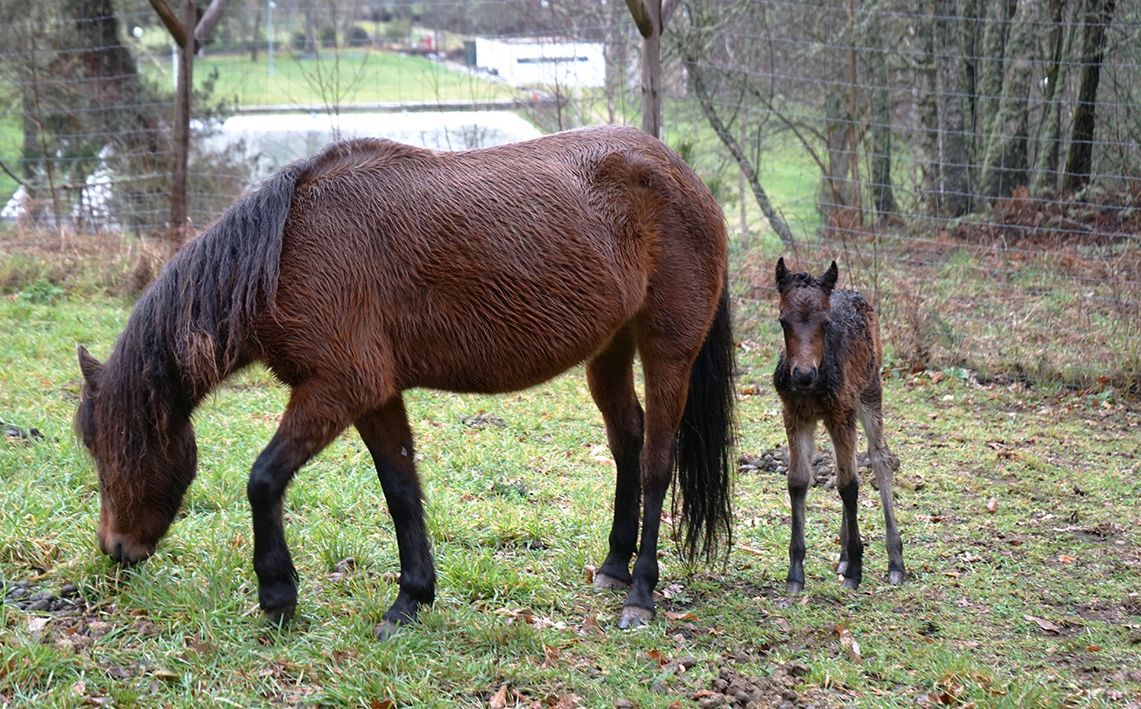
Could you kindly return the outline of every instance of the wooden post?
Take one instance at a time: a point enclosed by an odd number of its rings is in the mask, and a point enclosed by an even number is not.
[[[179,13],[175,13],[165,0],[150,0],[151,5],[162,21],[178,47],[175,118],[173,133],[171,200],[170,219],[168,234],[171,242],[177,244],[183,240],[187,225],[188,161],[193,70],[193,59],[198,47],[205,43],[210,33],[219,20],[228,0],[213,0],[200,20],[197,16],[197,5],[195,0],[181,0]]]
[[[642,130],[656,137],[661,137],[661,64],[660,41],[663,30],[670,17],[679,4],[678,0],[625,0],[643,40],[642,63]]]

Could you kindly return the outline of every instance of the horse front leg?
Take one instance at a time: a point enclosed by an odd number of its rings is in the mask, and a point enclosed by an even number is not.
[[[321,403],[325,396],[315,385],[303,385],[294,389],[288,406],[276,433],[252,466],[247,485],[247,496],[251,508],[254,537],[253,565],[258,579],[259,605],[272,623],[283,623],[291,618],[296,606],[298,577],[285,539],[282,520],[282,507],[285,490],[298,469],[336,437],[346,424],[329,414],[328,407]]]
[[[629,571],[629,562],[636,549],[642,491],[640,476],[640,459],[644,422],[644,415],[635,392],[632,367],[635,346],[629,332],[623,329],[614,339],[611,344],[587,365],[587,375],[591,394],[604,419],[609,446],[615,461],[616,473],[613,519],[608,541],[609,547],[605,560],[594,576],[593,586],[613,590],[628,590],[633,579]]]
[[[812,482],[811,462],[814,448],[815,421],[798,418],[785,411],[784,419],[789,449],[789,463],[787,477],[787,482],[791,511],[791,532],[789,550],[789,569],[786,581],[786,589],[789,594],[797,593],[803,590],[805,583],[803,564],[806,549],[804,535],[807,491]]]
[[[850,415],[839,416],[834,420],[826,423],[833,442],[836,462],[837,488],[843,504],[843,518],[844,530],[841,535],[842,555],[846,552],[846,563],[843,570],[843,585],[850,589],[857,589],[862,579],[862,560],[863,546],[858,527],[858,502],[859,482],[856,464],[856,438],[855,417],[854,412]]]
[[[420,482],[415,469],[412,436],[402,399],[398,396],[384,406],[357,419],[355,425],[372,456],[393,522],[398,544],[400,563],[399,590],[395,601],[374,631],[378,639],[385,639],[393,634],[399,625],[414,621],[420,607],[433,602],[436,577],[430,544],[425,523]]]

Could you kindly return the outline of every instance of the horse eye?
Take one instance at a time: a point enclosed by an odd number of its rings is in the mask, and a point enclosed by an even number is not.
[[[783,318],[783,317],[778,319],[778,321],[782,328],[787,329],[789,326],[787,319]]]

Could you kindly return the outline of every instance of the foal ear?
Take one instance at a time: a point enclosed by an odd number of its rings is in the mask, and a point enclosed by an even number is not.
[[[838,278],[838,267],[836,261],[833,260],[828,270],[820,277],[819,282],[821,286],[825,291],[830,293],[836,285]]]
[[[776,284],[779,290],[789,275],[789,272],[784,262],[783,257],[780,257],[777,262],[775,272]]]
[[[77,348],[77,352],[80,369],[88,386],[93,389],[97,387],[99,376],[102,370],[103,365],[88,352],[84,346],[80,345]]]

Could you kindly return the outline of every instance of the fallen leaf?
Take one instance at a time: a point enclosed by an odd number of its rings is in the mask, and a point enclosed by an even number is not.
[[[663,665],[667,663],[667,660],[663,654],[659,650],[655,649],[650,649],[647,653],[650,659],[656,662],[660,665]]]
[[[395,702],[390,699],[372,699],[370,703],[370,709],[395,709]]]
[[[1077,560],[1076,557],[1064,554],[1058,556],[1058,561],[1064,564],[1071,563]]]
[[[839,637],[840,643],[842,648],[852,661],[857,662],[862,662],[862,653],[859,645],[849,630],[837,624],[834,629]]]
[[[679,621],[697,621],[697,617],[691,612],[673,612],[667,611],[663,614],[668,620]]]
[[[996,499],[993,497],[987,500],[986,507],[987,512],[992,514],[996,513],[998,508],[998,504]]]
[[[42,617],[30,617],[27,622],[29,634],[32,640],[36,641],[40,640],[46,627],[52,618]]]
[[[163,668],[157,668],[150,674],[157,679],[168,681],[175,681],[180,679],[181,675],[173,671]]]
[[[508,684],[502,684],[497,693],[490,698],[489,703],[490,709],[505,709],[507,705],[508,688]]]
[[[596,569],[593,565],[584,565],[584,573],[585,583],[589,585],[593,583],[595,577]]]
[[[1025,620],[1033,622],[1041,629],[1047,633],[1056,635],[1062,632],[1063,628],[1054,622],[1027,614],[1023,616]]]
[[[1101,651],[1102,647],[1095,644],[1088,645],[1086,649],[1089,652],[1097,652]]]

